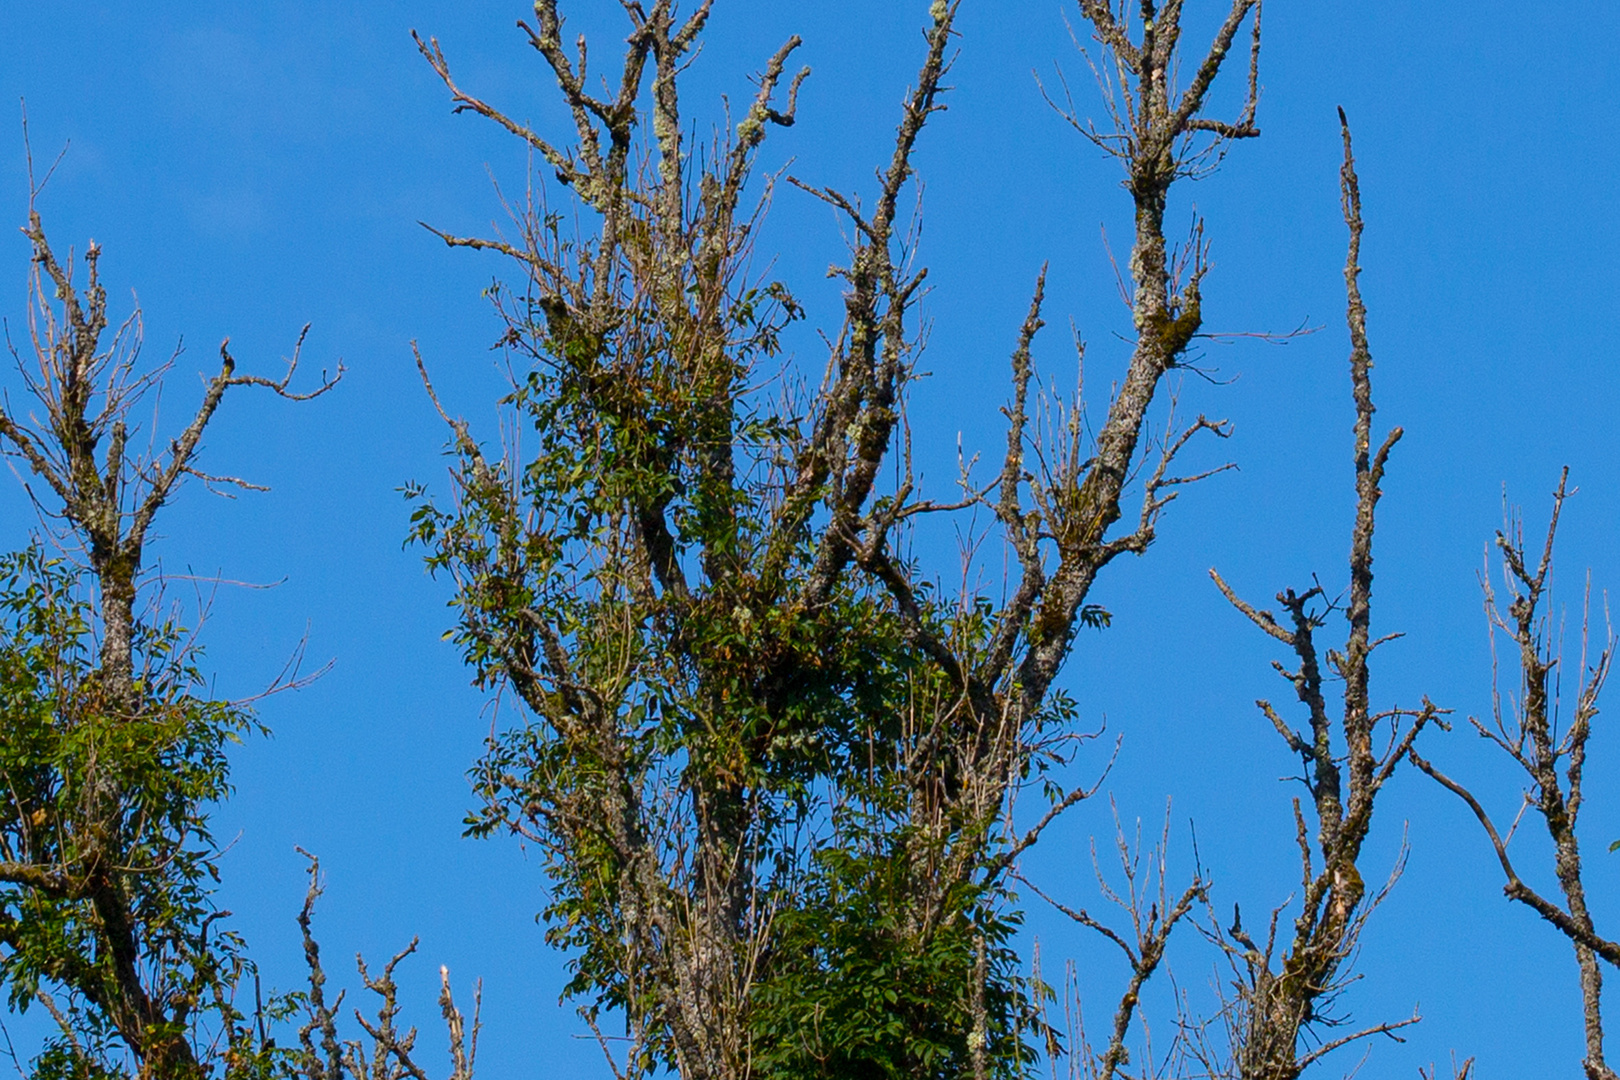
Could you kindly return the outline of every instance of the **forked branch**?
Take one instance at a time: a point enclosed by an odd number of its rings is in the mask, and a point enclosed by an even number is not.
[[[1587,902],[1577,825],[1584,798],[1584,764],[1599,698],[1611,667],[1617,639],[1606,625],[1595,657],[1590,655],[1590,585],[1588,592],[1577,693],[1569,723],[1560,730],[1556,642],[1545,607],[1555,538],[1568,489],[1568,469],[1564,469],[1553,496],[1552,514],[1538,556],[1528,549],[1516,516],[1495,538],[1509,600],[1504,610],[1487,576],[1484,581],[1487,618],[1493,635],[1505,633],[1517,648],[1520,690],[1511,708],[1504,711],[1500,687],[1493,687],[1493,725],[1471,717],[1472,729],[1508,755],[1522,770],[1527,789],[1523,801],[1541,817],[1554,849],[1553,869],[1563,900],[1557,903],[1524,881],[1509,855],[1510,836],[1502,836],[1478,797],[1468,788],[1414,752],[1408,754],[1415,765],[1465,803],[1486,834],[1503,873],[1505,896],[1530,908],[1572,942],[1580,975],[1586,1050],[1584,1067],[1589,1080],[1611,1080],[1616,1075],[1606,1063],[1602,1010],[1602,972],[1597,960],[1620,967],[1620,944],[1599,934]]]

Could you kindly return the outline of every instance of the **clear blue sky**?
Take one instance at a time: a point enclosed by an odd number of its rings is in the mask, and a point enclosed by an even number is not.
[[[552,131],[561,117],[542,64],[514,28],[522,3],[366,2],[204,4],[17,3],[0,4],[0,102],[27,98],[36,156],[73,143],[41,206],[58,246],[96,238],[116,303],[138,291],[152,360],[187,342],[163,401],[174,417],[189,408],[224,336],[244,367],[273,372],[307,320],[309,372],[342,359],[349,372],[338,392],[305,407],[243,394],[229,401],[211,429],[204,466],[270,484],[274,491],[225,503],[191,488],[165,513],[160,551],[168,571],[283,585],[218,592],[206,637],[222,693],[247,695],[268,680],[303,633],[329,676],[262,709],[276,735],[236,754],[237,797],[216,819],[231,847],[222,894],[273,983],[295,983],[303,846],[321,854],[331,881],[318,921],[334,974],[357,949],[379,959],[418,934],[422,956],[407,973],[409,1005],[434,1046],[436,965],[485,985],[484,1073],[492,1078],[607,1075],[569,1009],[556,1006],[563,963],[540,942],[541,874],[514,844],[460,839],[468,767],[493,718],[445,642],[447,590],[405,549],[404,481],[443,485],[442,432],[416,380],[407,342],[418,338],[450,407],[492,432],[496,323],[478,293],[500,264],[441,246],[415,222],[474,232],[499,213],[488,178],[522,184],[523,148],[472,117],[454,117],[407,31],[437,35],[465,87]],[[1226,607],[1206,580],[1211,565],[1250,598],[1343,575],[1351,492],[1335,105],[1346,107],[1356,132],[1368,225],[1363,259],[1381,425],[1405,425],[1381,507],[1374,629],[1408,636],[1377,655],[1376,700],[1413,705],[1424,694],[1461,715],[1489,709],[1490,662],[1476,576],[1507,493],[1539,528],[1560,465],[1574,470],[1558,581],[1575,629],[1582,576],[1620,588],[1620,467],[1614,431],[1620,166],[1612,110],[1620,89],[1620,13],[1612,7],[1433,1],[1378,4],[1275,3],[1267,9],[1260,141],[1236,147],[1216,177],[1178,190],[1172,221],[1204,213],[1216,265],[1206,284],[1205,327],[1224,332],[1326,327],[1283,348],[1244,339],[1204,349],[1217,381],[1187,380],[1182,407],[1234,420],[1228,454],[1241,466],[1178,501],[1147,558],[1113,566],[1094,597],[1117,615],[1113,629],[1083,636],[1065,678],[1085,710],[1126,740],[1110,785],[1123,815],[1156,821],[1174,795],[1179,868],[1187,873],[1190,817],[1223,906],[1239,900],[1254,919],[1294,890],[1288,753],[1251,704],[1289,691],[1269,669],[1270,643]],[[1118,171],[1043,106],[1031,73],[1063,65],[1083,110],[1100,111],[1064,23],[1079,12],[1059,0],[965,0],[954,92],[921,143],[931,339],[911,411],[929,483],[948,492],[959,431],[968,450],[998,446],[1007,354],[1040,262],[1052,261],[1043,366],[1062,385],[1074,378],[1066,322],[1084,336],[1094,402],[1121,368],[1127,327],[1099,226],[1124,250],[1130,218]],[[1479,1057],[1483,1076],[1576,1075],[1581,1052],[1574,962],[1564,941],[1504,900],[1485,842],[1455,799],[1406,774],[1387,793],[1366,866],[1388,866],[1409,820],[1410,869],[1370,929],[1349,1008],[1364,1022],[1425,1014],[1405,1045],[1377,1044],[1366,1075],[1407,1077],[1453,1050]],[[799,32],[810,66],[798,127],[771,137],[766,159],[816,183],[869,191],[920,53],[927,3],[720,1],[683,102],[704,131],[781,40]],[[840,251],[838,223],[823,206],[784,188],[761,246],[823,327],[836,327],[837,292],[821,273]],[[1620,858],[1604,851],[1620,830],[1620,736],[1601,721],[1588,781],[1588,880],[1600,928],[1620,935]],[[1050,891],[1095,906],[1086,839],[1112,829],[1105,799],[1080,806],[1028,865]],[[1123,977],[1110,955],[1034,910],[1049,974],[1064,955],[1078,958],[1095,1015],[1111,1009]],[[1428,750],[1512,813],[1515,782],[1469,735],[1431,738]],[[17,123],[0,121],[0,220],[23,222],[27,190]],[[0,307],[16,333],[25,311],[26,241],[0,237]],[[608,57],[623,12],[608,0],[573,0],[573,22]],[[34,522],[15,482],[0,477],[0,545],[20,546]],[[1215,958],[1189,934],[1173,956],[1179,981],[1198,992]],[[1195,0],[1187,19],[1195,42],[1218,14],[1213,0]],[[820,348],[806,334],[798,355],[819,372]],[[1526,836],[1521,859],[1544,867],[1544,850]]]

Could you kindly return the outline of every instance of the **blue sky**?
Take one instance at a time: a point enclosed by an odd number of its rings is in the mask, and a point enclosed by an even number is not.
[[[210,429],[205,466],[271,485],[273,492],[225,502],[190,488],[161,519],[161,559],[169,572],[281,585],[215,593],[206,637],[222,693],[245,695],[267,682],[302,635],[331,674],[262,708],[275,734],[236,755],[237,798],[216,819],[231,846],[222,893],[273,983],[294,983],[303,846],[323,856],[330,887],[318,917],[328,956],[383,956],[420,934],[407,992],[431,1041],[437,964],[485,984],[484,1072],[493,1077],[606,1075],[570,1010],[556,1005],[563,963],[540,942],[541,874],[513,843],[461,840],[469,766],[494,718],[445,642],[447,592],[402,545],[407,480],[443,487],[442,430],[418,385],[407,343],[418,339],[449,407],[493,431],[496,323],[479,292],[504,266],[442,245],[415,223],[476,232],[501,212],[489,182],[523,183],[523,148],[470,116],[454,117],[408,31],[438,36],[463,86],[552,131],[562,118],[542,65],[513,26],[521,3],[367,2],[131,5],[58,0],[0,5],[0,101],[27,100],[36,157],[72,143],[40,206],[57,246],[97,239],[115,302],[138,292],[153,361],[186,343],[163,399],[170,419],[186,414],[224,336],[244,368],[275,372],[306,321],[308,375],[341,359],[349,371],[338,391],[308,406],[235,395]],[[1581,582],[1620,587],[1620,486],[1613,349],[1620,161],[1611,111],[1620,83],[1620,11],[1435,0],[1425,3],[1275,4],[1266,11],[1259,140],[1236,147],[1215,177],[1178,188],[1172,222],[1203,214],[1216,263],[1204,291],[1208,331],[1324,330],[1281,347],[1243,338],[1206,343],[1201,361],[1216,377],[1184,382],[1182,411],[1231,418],[1237,432],[1222,452],[1240,465],[1178,501],[1148,556],[1112,567],[1093,596],[1116,614],[1112,630],[1082,636],[1065,678],[1085,712],[1125,739],[1109,785],[1123,816],[1156,822],[1174,797],[1175,865],[1189,872],[1188,818],[1223,905],[1241,901],[1252,921],[1294,889],[1287,753],[1251,702],[1288,693],[1269,668],[1270,643],[1222,602],[1205,575],[1212,565],[1249,598],[1344,575],[1351,493],[1335,105],[1345,106],[1356,133],[1368,225],[1363,258],[1380,425],[1404,425],[1381,507],[1374,629],[1408,635],[1377,655],[1376,700],[1413,705],[1424,693],[1461,716],[1489,709],[1490,661],[1477,576],[1507,495],[1539,529],[1560,465],[1573,468],[1556,595],[1577,631]],[[1048,322],[1037,356],[1057,386],[1073,385],[1069,322],[1088,343],[1086,374],[1095,404],[1121,369],[1129,320],[1117,296],[1103,230],[1123,259],[1130,214],[1119,171],[1040,101],[1061,64],[1083,112],[1101,113],[1066,26],[1079,12],[1058,0],[966,0],[949,112],[934,118],[919,150],[931,331],[911,416],[930,489],[949,492],[957,450],[998,446],[1007,356],[1039,265],[1050,260]],[[1564,941],[1503,899],[1486,844],[1460,804],[1412,774],[1389,789],[1365,866],[1389,866],[1409,820],[1410,867],[1370,929],[1349,1006],[1364,1022],[1425,1014],[1404,1045],[1377,1044],[1368,1075],[1406,1076],[1455,1049],[1492,1077],[1575,1071],[1581,1054],[1574,962]],[[815,183],[868,192],[921,53],[927,3],[720,1],[682,100],[701,131],[790,32],[805,38],[800,124],[768,142],[765,162]],[[784,187],[759,246],[823,327],[836,327],[838,294],[822,273],[843,249],[837,220],[821,204]],[[1588,880],[1600,929],[1618,932],[1619,741],[1601,722],[1589,771]],[[1046,889],[1095,905],[1086,838],[1112,830],[1102,798],[1078,808],[1028,865]],[[1124,977],[1109,954],[1032,908],[1048,969],[1072,955],[1097,1011],[1110,1008]],[[1516,781],[1466,733],[1431,738],[1428,751],[1511,815]],[[27,192],[19,124],[0,122],[0,220],[24,221]],[[0,308],[15,331],[25,314],[27,242],[0,236]],[[577,0],[564,8],[605,59],[624,15],[610,0]],[[0,485],[0,544],[19,546],[35,523],[16,483]],[[1215,959],[1189,934],[1174,956],[1178,980],[1197,992]],[[1186,17],[1195,42],[1221,13],[1199,0]],[[820,346],[805,333],[796,355],[819,372]],[[1546,865],[1529,835],[1520,859]]]

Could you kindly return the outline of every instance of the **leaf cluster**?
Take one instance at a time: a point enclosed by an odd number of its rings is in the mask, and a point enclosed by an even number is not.
[[[220,852],[209,830],[208,810],[229,794],[228,748],[260,727],[250,711],[209,696],[199,664],[202,652],[186,629],[171,619],[140,623],[135,642],[137,707],[132,715],[107,694],[98,666],[93,613],[78,571],[36,546],[0,557],[0,819],[0,974],[10,1007],[21,1012],[43,1004],[55,1017],[60,1032],[35,1067],[36,1075],[123,1076],[135,1068],[121,1039],[131,1000],[150,1002],[173,1037],[216,1041],[225,1074],[247,1076],[269,1069],[274,1057],[235,1000],[238,990],[255,975],[240,937],[220,924],[224,914],[212,902]],[[131,995],[131,976],[139,981],[140,996]]]

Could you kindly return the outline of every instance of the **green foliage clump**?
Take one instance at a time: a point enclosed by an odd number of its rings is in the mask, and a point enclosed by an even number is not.
[[[128,1049],[216,1037],[224,1047],[215,1071],[189,1061],[182,1071],[240,1077],[270,1075],[277,1061],[273,1043],[260,1044],[235,997],[254,972],[238,934],[224,927],[211,895],[218,878],[218,849],[209,830],[208,810],[229,794],[227,748],[260,728],[250,711],[207,695],[198,646],[185,629],[172,620],[136,624],[134,701],[121,702],[108,692],[98,661],[96,621],[79,573],[34,547],[0,557],[0,834],[0,975],[10,1007],[20,1012],[41,1004],[52,1012],[60,1029],[34,1067],[35,1077],[121,1077],[141,1071]],[[268,1008],[279,1017],[291,1002],[277,998]]]

